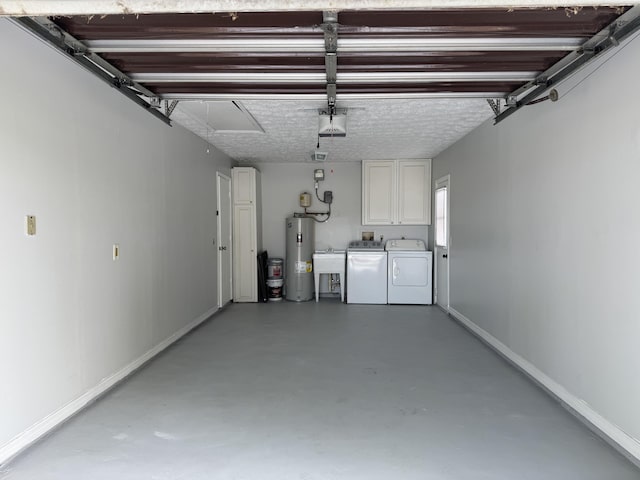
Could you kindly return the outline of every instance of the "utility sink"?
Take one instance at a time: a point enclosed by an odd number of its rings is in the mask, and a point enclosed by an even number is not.
[[[319,296],[319,278],[320,274],[338,274],[340,279],[341,300],[344,301],[344,290],[345,270],[346,254],[345,250],[317,250],[313,255],[313,264],[316,298],[317,303]]]
[[[337,273],[341,270],[344,270],[346,255],[344,250],[318,250],[313,254],[314,268],[319,264],[321,268],[334,268],[338,267],[338,270],[334,270],[326,273]],[[319,273],[325,273],[324,271]]]

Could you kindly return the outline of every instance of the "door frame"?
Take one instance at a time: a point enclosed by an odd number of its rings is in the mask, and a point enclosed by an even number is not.
[[[434,241],[433,245],[434,247],[434,304],[442,308],[449,314],[450,309],[451,291],[450,272],[451,250],[451,210],[450,206],[451,202],[451,175],[447,174],[435,180],[433,193],[434,197],[433,201],[434,215],[433,223],[434,227],[433,237]],[[438,282],[438,268],[436,238],[435,210],[436,206],[435,195],[439,185],[446,182],[447,184],[446,208],[447,218],[446,216],[447,227],[447,260],[446,264],[447,276],[447,305],[444,307],[438,303],[438,292],[437,288]]]
[[[216,211],[217,213],[216,218],[217,260],[217,300],[218,308],[221,308],[228,303],[233,299],[233,262],[232,239],[233,232],[232,215],[232,186],[231,177],[220,172],[216,172],[216,196],[217,200]],[[229,188],[229,209],[226,213],[229,220],[229,243],[228,247],[229,253],[230,273],[228,281],[229,285],[230,296],[229,302],[222,302],[223,269],[222,266],[222,252],[220,248],[222,228],[222,220],[224,216],[221,207],[221,180],[228,182]]]

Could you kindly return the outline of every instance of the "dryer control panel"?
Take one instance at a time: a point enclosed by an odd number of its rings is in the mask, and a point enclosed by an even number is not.
[[[425,241],[418,239],[393,239],[387,241],[385,248],[388,251],[426,251]]]

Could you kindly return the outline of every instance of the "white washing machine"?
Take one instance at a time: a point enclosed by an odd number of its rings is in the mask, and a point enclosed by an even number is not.
[[[425,241],[419,240],[399,239],[387,241],[385,249],[388,255],[387,284],[387,298],[389,304],[432,304],[432,274],[433,256],[431,251],[426,251]]]
[[[368,304],[387,304],[387,253],[382,242],[376,241],[351,241],[347,250],[347,303]]]

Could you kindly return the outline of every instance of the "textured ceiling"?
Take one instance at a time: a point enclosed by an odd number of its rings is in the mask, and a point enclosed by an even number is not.
[[[365,100],[338,103],[340,108],[348,108],[346,138],[321,138],[319,151],[329,152],[328,161],[339,162],[367,159],[418,158],[432,158],[492,116],[492,111],[485,99],[419,99]],[[262,127],[265,132],[214,132],[201,122],[188,116],[179,104],[171,117],[175,122],[184,126],[241,163],[274,162],[310,162],[310,155],[316,149],[318,126],[318,108],[326,108],[326,102],[283,100],[254,100],[240,102]]]

